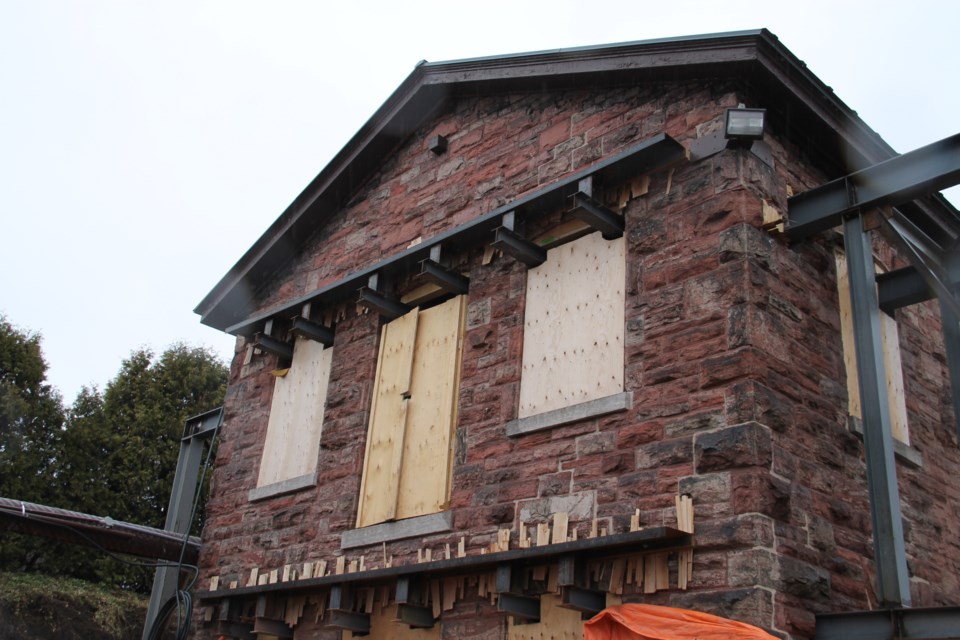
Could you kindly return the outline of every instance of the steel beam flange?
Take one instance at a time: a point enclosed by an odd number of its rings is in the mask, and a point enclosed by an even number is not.
[[[446,269],[437,262],[431,259],[426,259],[421,262],[421,270],[417,277],[421,280],[432,283],[438,286],[446,292],[459,295],[467,293],[469,288],[469,278],[455,272]]]
[[[502,225],[494,230],[494,239],[492,246],[532,268],[536,267],[545,262],[548,254],[545,249],[523,238],[513,231]]]
[[[581,191],[572,195],[573,207],[571,212],[574,216],[587,224],[592,228],[600,232],[605,240],[613,240],[623,236],[625,225],[624,218],[612,211]]]
[[[374,290],[368,287],[364,287],[359,290],[359,295],[358,304],[377,313],[386,319],[391,320],[402,316],[409,312],[413,308],[403,303],[386,297]]]
[[[497,602],[497,611],[503,613],[532,622],[538,622],[540,619],[540,598],[537,596],[528,596],[509,593],[500,593]]]
[[[290,332],[294,335],[321,343],[326,347],[333,346],[335,334],[332,329],[298,316],[294,318]]]
[[[286,359],[292,359],[293,355],[293,346],[287,343],[264,334],[259,334],[255,337],[254,344],[255,347],[267,352]]]
[[[561,587],[561,607],[574,610],[592,615],[601,612],[606,606],[606,596],[604,592],[596,591],[573,586]]]
[[[398,603],[397,608],[397,618],[402,622],[413,628],[431,628],[435,625],[435,621],[431,607],[402,603]]]

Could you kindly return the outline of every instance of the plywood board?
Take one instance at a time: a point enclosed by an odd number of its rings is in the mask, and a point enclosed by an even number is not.
[[[434,513],[444,509],[449,491],[452,435],[455,422],[462,348],[463,323],[465,314],[466,296],[460,296],[421,312],[416,332],[416,343],[406,419],[406,434],[403,447],[396,517],[403,518]]]
[[[909,445],[909,435],[897,323],[893,317],[881,311],[881,336],[887,380],[887,387],[892,434],[894,438]],[[836,251],[835,256],[836,262],[840,317],[845,367],[847,376],[848,406],[848,414],[862,419],[862,411],[860,401],[859,378],[856,362],[853,321],[846,259],[843,251]],[[878,266],[878,272],[884,271]]]
[[[427,629],[414,629],[398,621],[396,603],[385,607],[379,606],[374,608],[370,614],[371,628],[369,635],[355,635],[348,631],[343,632],[344,638],[357,638],[362,637],[366,640],[439,640],[441,625],[437,623],[434,627]]]
[[[316,469],[333,349],[311,340],[299,338],[295,344],[291,367],[285,376],[276,378],[267,431],[258,479],[258,487],[313,473]]]
[[[597,232],[549,250],[546,263],[528,271],[527,282],[522,370],[518,418],[522,418],[623,392],[624,344],[625,238],[607,241]]]
[[[406,416],[419,313],[418,308],[383,326],[368,432],[357,524],[360,527],[395,519],[399,478],[398,469],[404,445]]]

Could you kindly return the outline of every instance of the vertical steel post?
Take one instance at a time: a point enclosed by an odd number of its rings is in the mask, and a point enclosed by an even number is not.
[[[204,442],[216,432],[222,413],[222,409],[217,409],[188,420],[181,442],[177,466],[167,510],[164,530],[187,535],[190,527],[194,501],[197,493],[201,489],[198,485],[200,468],[203,460]],[[151,628],[161,607],[175,592],[179,585],[180,575],[177,567],[158,567],[156,571],[142,637],[143,640],[147,640]]]
[[[948,304],[947,305],[941,297],[940,302],[941,317],[944,341],[944,345],[950,377],[952,398],[955,422],[958,438],[960,438],[960,320]]]
[[[880,606],[910,606],[909,582],[905,554],[903,528],[896,472],[881,334],[880,313],[876,291],[875,272],[870,236],[864,231],[861,215],[854,214],[844,220],[844,241],[847,261],[862,412],[867,477],[871,510]]]

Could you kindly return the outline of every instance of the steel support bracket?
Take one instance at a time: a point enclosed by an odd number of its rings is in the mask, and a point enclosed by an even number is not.
[[[606,607],[606,594],[603,592],[572,586],[567,586],[561,587],[561,603],[559,606],[591,615],[595,615],[601,611]]]
[[[417,277],[419,280],[435,284],[446,292],[458,295],[467,294],[469,287],[469,278],[455,272],[448,270],[432,259],[426,259],[421,262],[421,270]]]
[[[435,625],[435,621],[431,607],[420,605],[398,603],[397,608],[397,618],[402,622],[413,628],[431,628]]]
[[[575,217],[584,222],[594,229],[601,232],[603,239],[612,240],[622,237],[625,229],[625,222],[623,216],[617,214],[601,204],[581,190],[571,196],[573,204],[571,212]]]
[[[333,347],[335,334],[333,330],[320,324],[311,321],[305,318],[297,316],[293,319],[292,326],[290,331],[293,335],[321,343],[325,347]]]
[[[293,638],[293,629],[282,621],[268,618],[258,618],[254,618],[254,623],[252,630],[252,634],[266,634],[274,636],[278,638]]]
[[[254,341],[254,346],[259,349],[289,360],[293,358],[293,346],[285,342],[264,334],[256,334]]]
[[[359,297],[357,303],[366,308],[377,313],[389,321],[402,316],[412,310],[411,307],[399,301],[385,297],[374,289],[368,287],[364,287],[359,290]]]
[[[351,607],[350,588],[345,584],[336,584],[331,587],[328,611],[330,616],[326,626],[347,630],[357,634],[366,634],[370,632],[371,624],[369,614],[353,611]]]
[[[531,622],[538,622],[540,619],[540,600],[539,596],[532,596],[520,595],[512,593],[500,593],[497,602],[497,612],[504,613]]]
[[[494,239],[492,246],[497,249],[532,268],[536,267],[545,262],[547,257],[546,250],[532,242],[525,239],[505,226],[494,229]]]

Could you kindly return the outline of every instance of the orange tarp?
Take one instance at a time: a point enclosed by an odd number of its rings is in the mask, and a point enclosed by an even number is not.
[[[584,640],[779,640],[755,626],[704,613],[668,607],[642,604],[628,604],[608,607],[584,624]]]

